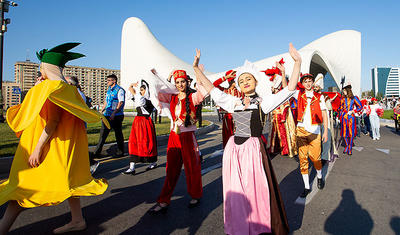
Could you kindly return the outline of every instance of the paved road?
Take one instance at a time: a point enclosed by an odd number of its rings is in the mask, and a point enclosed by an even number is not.
[[[364,147],[359,151],[355,150],[352,157],[340,157],[331,168],[325,189],[316,193],[309,203],[295,203],[302,190],[303,185],[296,160],[277,155],[272,161],[279,182],[287,213],[290,226],[294,234],[396,234],[400,234],[400,188],[399,159],[400,147],[397,134],[390,128],[382,127],[382,141],[374,142],[364,135],[356,141],[356,147]],[[166,146],[159,146],[159,168],[148,172],[145,171],[146,165],[139,165],[136,176],[126,176],[120,174],[128,164],[128,158],[102,163],[94,177],[105,177],[109,182],[109,190],[102,196],[82,198],[83,211],[89,228],[81,234],[223,234],[222,188],[221,171],[221,129],[202,135],[198,140],[202,152],[205,156],[203,167],[203,184],[204,194],[200,207],[191,209],[186,208],[190,198],[187,194],[184,174],[182,174],[174,193],[168,213],[164,215],[154,216],[146,214],[147,210],[152,207],[161,189],[165,177]],[[13,226],[10,234],[50,234],[51,230],[69,221],[68,206],[65,202],[57,206],[31,209],[23,212]],[[218,122],[217,117],[207,116],[206,119]],[[5,206],[0,208],[4,214]]]

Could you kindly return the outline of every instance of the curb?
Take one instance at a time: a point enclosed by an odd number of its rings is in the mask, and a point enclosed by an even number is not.
[[[13,159],[13,155],[8,157],[4,157],[0,158],[0,178],[8,177],[9,172],[12,164]],[[114,155],[112,154],[116,153],[117,148],[116,143],[108,143],[103,146],[103,149],[101,155],[106,156],[108,157],[97,159],[101,162],[110,159],[109,155]],[[219,126],[212,122],[209,125],[196,130],[195,135],[198,136],[205,134],[214,130],[218,128],[218,127]],[[168,142],[169,134],[158,136],[156,137],[158,145],[166,145]],[[96,146],[89,146],[89,152],[94,150]],[[128,146],[128,141],[125,141],[124,143],[126,151],[128,149],[127,144]]]

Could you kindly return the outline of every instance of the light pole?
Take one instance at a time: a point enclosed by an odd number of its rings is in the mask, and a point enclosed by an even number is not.
[[[7,30],[7,24],[11,24],[9,23],[11,22],[9,18],[4,19],[4,13],[9,11],[9,6],[18,6],[18,4],[12,1],[4,0],[0,0],[0,20],[1,24],[0,35],[0,87],[1,85],[0,94],[0,122],[4,122],[5,120],[3,114],[3,104],[4,106],[3,97],[3,92],[2,88],[3,78],[3,46],[4,34]]]

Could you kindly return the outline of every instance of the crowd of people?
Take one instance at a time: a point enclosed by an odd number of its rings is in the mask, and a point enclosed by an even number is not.
[[[155,126],[151,116],[155,109],[172,120],[167,149],[166,177],[156,203],[148,212],[154,215],[167,212],[183,165],[185,170],[187,189],[191,199],[188,203],[188,208],[199,207],[203,192],[201,169],[201,155],[195,134],[197,121],[201,121],[201,104],[208,95],[222,110],[222,143],[224,150],[222,162],[224,223],[225,234],[289,234],[289,229],[285,209],[271,161],[271,155],[278,154],[299,159],[299,168],[305,188],[299,197],[306,198],[311,191],[309,175],[309,159],[316,170],[318,190],[324,189],[325,181],[322,171],[323,165],[338,158],[339,143],[343,140],[344,146],[343,154],[352,155],[353,139],[362,132],[369,133],[375,141],[380,139],[379,118],[384,111],[376,99],[360,99],[352,93],[351,85],[345,83],[341,93],[324,91],[324,74],[301,74],[301,56],[290,43],[289,52],[294,64],[289,78],[286,73],[283,59],[276,62],[274,67],[262,71],[249,61],[235,71],[229,69],[222,78],[212,81],[203,73],[205,66],[199,65],[200,51],[196,49],[193,67],[196,78],[195,89],[191,88],[192,79],[185,70],[173,70],[168,78],[163,78],[155,69],[151,70],[152,78],[134,82],[129,87],[128,97],[134,101],[137,114],[132,124],[128,145],[130,160],[128,168],[121,173],[135,176],[135,163],[148,163],[147,171],[157,167],[158,153]],[[80,58],[83,54],[68,52],[79,43],[65,43],[49,50],[42,50],[37,55],[41,62],[41,73],[36,84],[28,93],[22,103],[9,109],[7,113],[7,122],[20,138],[8,180],[0,185],[0,204],[10,202],[0,224],[0,235],[7,232],[23,208],[56,205],[67,199],[71,209],[72,221],[52,232],[57,233],[84,230],[86,226],[78,197],[103,194],[109,185],[105,179],[93,179],[92,174],[100,164],[97,160],[110,130],[114,130],[118,149],[117,155],[121,156],[125,154],[122,126],[124,118],[125,90],[116,83],[118,79],[114,74],[107,77],[108,90],[100,113],[88,107],[86,98],[76,77],[63,78],[62,69],[69,60]],[[89,154],[86,130],[86,123],[92,123],[102,120],[99,141],[94,152]],[[394,106],[395,120],[400,117],[400,103]],[[340,135],[335,131],[340,128]]]

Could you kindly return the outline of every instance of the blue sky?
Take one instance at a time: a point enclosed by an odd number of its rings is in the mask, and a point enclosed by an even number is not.
[[[81,1],[71,0],[67,1],[53,0],[15,0],[20,6],[11,8],[4,16],[12,20],[5,35],[4,46],[4,80],[14,80],[14,63],[28,58],[37,63],[35,52],[44,48],[49,48],[64,42],[75,41],[83,43],[74,50],[86,54],[87,57],[71,62],[72,65],[120,69],[120,47],[122,25],[126,19],[133,16],[141,18],[161,43],[173,53],[186,62],[191,63],[195,48],[202,48],[202,62],[209,71],[220,72],[242,64],[245,59],[255,61],[287,51],[288,43],[293,42],[297,49],[320,37],[339,30],[350,29],[360,31],[362,35],[362,90],[371,89],[371,68],[376,65],[389,66],[399,66],[400,44],[399,15],[400,1],[286,1],[282,3],[275,1],[142,1],[117,0],[113,1],[91,0]]]

